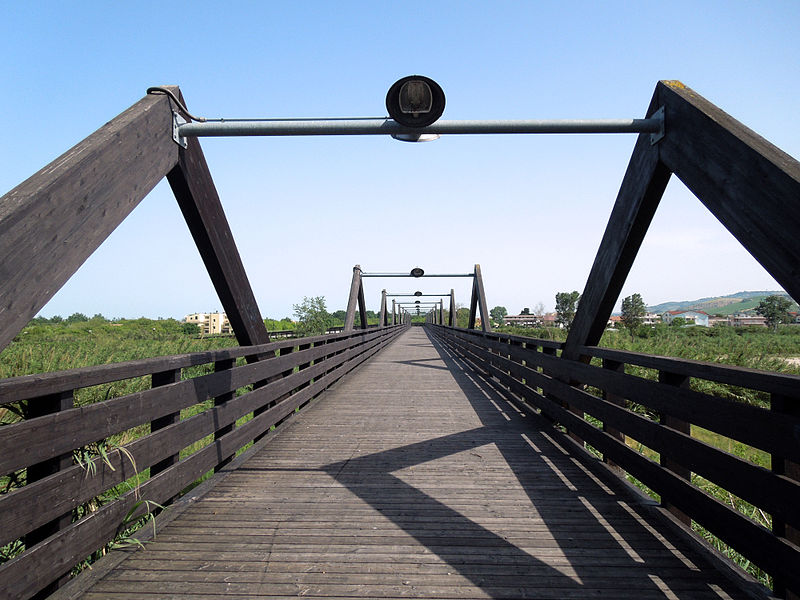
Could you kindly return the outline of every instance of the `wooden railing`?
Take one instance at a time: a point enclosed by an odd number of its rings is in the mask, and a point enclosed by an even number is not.
[[[0,496],[0,546],[16,543],[23,552],[0,567],[0,588],[11,598],[26,598],[51,591],[73,567],[115,539],[126,526],[158,505],[165,505],[206,474],[223,466],[244,446],[259,438],[395,338],[405,327],[398,326],[275,342],[256,346],[149,359],[0,380],[0,409],[14,407],[27,418],[0,428],[0,474],[13,476],[18,484]],[[150,389],[81,406],[72,406],[76,390],[150,375]],[[127,482],[129,489],[104,505],[96,499]],[[109,437],[135,429],[135,439],[119,445],[108,442]],[[182,380],[182,370],[206,364],[209,373]]]
[[[432,331],[448,348],[499,383],[510,398],[520,400],[566,428],[570,435],[599,452],[613,470],[631,475],[660,496],[661,504],[685,523],[696,522],[774,578],[776,594],[800,594],[800,468],[800,377],[796,376],[592,347],[580,347],[583,361],[560,358],[560,343],[498,333],[487,333],[430,325]],[[693,425],[770,454],[771,470],[697,439],[690,431]],[[771,530],[691,483],[693,473],[746,502],[772,520]],[[761,397],[756,405],[725,397],[724,391],[716,394],[697,391],[691,381],[728,385],[756,391]],[[631,447],[634,440],[650,450],[646,455]]]

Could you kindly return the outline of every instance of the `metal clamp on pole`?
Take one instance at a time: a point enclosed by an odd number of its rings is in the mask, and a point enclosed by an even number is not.
[[[172,138],[178,145],[184,148],[187,148],[187,139],[180,132],[180,127],[188,123],[186,119],[177,112],[173,110],[172,129]]]

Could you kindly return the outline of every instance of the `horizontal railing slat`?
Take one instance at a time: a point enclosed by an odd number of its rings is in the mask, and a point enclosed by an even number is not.
[[[665,386],[655,381],[646,380],[635,376],[585,364],[577,361],[566,361],[543,353],[498,342],[491,342],[490,348],[540,367],[557,377],[597,387],[619,396],[633,400],[639,404],[686,421],[768,452],[779,454],[795,460],[800,460],[800,445],[796,443],[795,432],[800,430],[800,419],[775,413],[762,408],[686,389]],[[469,341],[478,347],[483,341],[462,332],[454,332],[455,336]]]
[[[580,353],[587,356],[610,359],[619,362],[678,374],[759,391],[790,396],[797,395],[800,390],[800,376],[796,375],[764,371],[738,366],[715,364],[688,359],[648,355],[639,353],[596,347],[579,347]]]
[[[370,332],[309,349],[155,388],[9,425],[3,428],[3,434],[0,438],[0,473],[7,473],[99,440],[244,386],[277,375],[286,370],[336,351],[340,351],[353,344],[353,340],[368,340],[381,335],[380,332]]]
[[[720,450],[690,436],[664,426],[626,409],[498,355],[473,347],[473,355],[502,371],[509,371],[518,378],[536,382],[534,387],[541,387],[545,393],[553,395],[635,439],[646,443],[649,448],[667,455],[673,460],[746,500],[800,528],[800,512],[796,509],[800,504],[800,483],[794,481]],[[498,377],[507,383],[509,378],[505,374]]]
[[[303,344],[333,340],[346,339],[361,335],[361,332],[348,332],[278,341],[256,346],[247,346],[163,357],[142,359],[55,372],[0,379],[0,405],[65,391],[89,387],[126,379],[147,376],[153,373],[261,354],[267,354],[297,345],[301,339]]]

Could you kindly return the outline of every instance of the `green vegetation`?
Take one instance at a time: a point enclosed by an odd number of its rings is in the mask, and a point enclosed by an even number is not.
[[[296,330],[299,335],[304,336],[323,335],[331,325],[331,316],[327,310],[324,296],[317,297],[304,297],[302,303],[293,305],[294,314],[297,319],[297,325]]]
[[[502,306],[496,306],[490,310],[490,315],[493,322],[499,325],[503,325],[504,319],[508,313],[506,308]]]
[[[638,327],[639,328],[646,313],[646,309],[645,304],[640,294],[636,293],[623,299],[621,307],[622,311],[621,321],[623,326],[629,330],[632,340]]]
[[[765,317],[767,322],[767,325],[777,331],[778,325],[793,321],[788,311],[792,308],[792,302],[787,298],[775,295],[773,295],[763,299],[758,305],[755,310],[756,313]]]
[[[579,291],[561,292],[555,294],[556,323],[562,326],[568,331],[575,316],[580,297]]]
[[[56,317],[52,319],[36,318],[16,336],[10,345],[0,352],[0,378],[70,369],[80,367],[114,363],[123,361],[237,346],[236,338],[219,336],[200,338],[186,330],[185,324],[173,319],[124,319],[107,321],[100,314],[88,320],[73,320]]]

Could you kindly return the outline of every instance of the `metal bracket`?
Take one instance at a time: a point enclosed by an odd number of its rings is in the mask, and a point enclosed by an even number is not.
[[[665,133],[665,110],[663,105],[649,118],[660,121],[660,131],[653,133],[651,133],[650,140],[651,145],[655,145],[664,137]]]
[[[181,136],[179,132],[179,126],[187,123],[187,120],[183,117],[176,111],[173,111],[172,128],[172,137],[174,142],[183,148],[187,148],[187,139]]]

